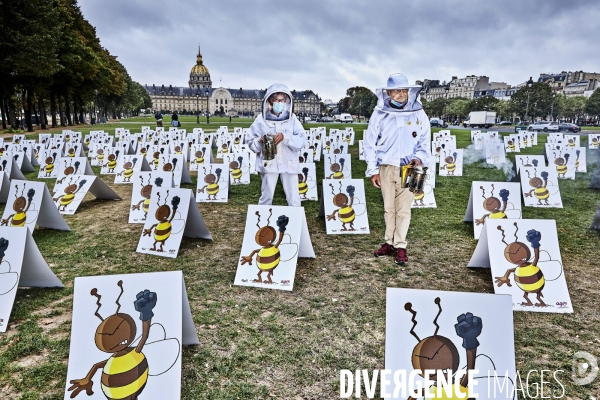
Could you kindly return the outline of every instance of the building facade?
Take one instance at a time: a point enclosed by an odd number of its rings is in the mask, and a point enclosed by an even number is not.
[[[219,113],[226,115],[254,117],[262,112],[262,104],[266,89],[236,89],[220,87],[212,88],[212,82],[208,68],[203,63],[203,59],[199,47],[196,64],[192,68],[189,76],[188,87],[144,85],[152,101],[153,109],[168,112],[177,111],[181,113],[204,113],[208,112],[212,115]],[[297,91],[293,90],[292,94],[294,105],[294,114],[318,115],[320,111],[320,97],[311,90]]]

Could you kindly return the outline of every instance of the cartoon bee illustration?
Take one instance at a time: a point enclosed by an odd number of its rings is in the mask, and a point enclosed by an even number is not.
[[[299,162],[301,163],[305,163],[307,162],[309,153],[308,152],[304,152],[303,154],[299,156]]]
[[[14,289],[17,285],[19,280],[19,273],[15,272],[11,272],[11,266],[10,262],[4,259],[10,243],[8,239],[1,237],[0,240],[0,296],[4,295],[8,293]]]
[[[525,164],[524,160],[523,162],[523,157],[521,158],[521,162],[523,167],[529,167],[533,166],[529,163],[529,157],[527,156],[526,160],[527,164]]]
[[[492,148],[491,152],[491,156],[487,158],[488,162],[490,162],[490,161],[494,163],[499,161],[500,159],[500,146],[496,146],[495,148],[495,152]]]
[[[523,142],[526,147],[528,147],[529,146],[528,141],[528,136],[529,135],[525,134],[523,136]]]
[[[101,165],[103,164],[104,156],[104,150],[100,148],[96,150],[96,156],[93,158],[96,159],[99,165]]]
[[[8,226],[10,221],[10,226],[17,227],[21,227],[25,226],[27,218],[27,214],[30,208],[33,198],[35,194],[35,189],[31,188],[27,191],[27,199],[25,199],[24,194],[26,187],[26,183],[23,183],[20,197],[18,194],[19,187],[15,184],[15,195],[16,199],[13,203],[13,209],[15,213],[10,215],[4,219],[0,222],[0,226]]]
[[[560,152],[558,158],[556,157],[556,153],[554,153],[554,158],[555,156],[554,164],[556,165],[556,169],[559,179],[561,176],[563,179],[568,171],[568,169],[567,165],[570,155],[569,153],[565,153],[564,156],[564,160],[561,156],[560,158]]]
[[[211,196],[213,196],[212,200],[217,200],[216,196],[219,192],[220,187],[218,183],[220,180],[220,176],[222,172],[222,168],[218,168],[215,170],[215,174],[212,174],[212,164],[209,171],[208,175],[205,167],[203,167],[205,175],[204,178],[204,183],[208,184],[197,190],[198,193],[204,193],[205,189],[208,195],[208,200],[211,200]]]
[[[144,177],[140,176],[141,182],[143,186],[140,192],[141,195],[144,199],[139,202],[135,205],[130,206],[132,210],[140,210],[140,206],[142,206],[142,211],[144,212],[144,216],[141,220],[146,220],[150,204],[150,200],[152,192],[153,187],[150,183],[151,176],[148,178],[148,182],[145,186],[142,178]],[[163,180],[161,177],[156,178],[154,183],[157,187],[161,187]]]
[[[333,174],[329,175],[327,179],[344,179],[343,169],[344,169],[345,160],[346,159],[342,158],[339,159],[339,163],[335,162],[335,157],[333,163],[331,163],[331,158],[329,158],[330,163],[330,170]]]
[[[426,204],[424,202],[424,197],[428,194],[432,192],[433,188],[432,184],[428,184],[429,180],[429,174],[425,174],[425,184],[423,188],[423,190],[415,190],[413,193],[413,207],[426,207]],[[426,172],[428,168],[424,168]]]
[[[576,155],[575,168],[576,172],[579,172],[580,163],[579,158],[580,154],[580,150],[576,150]]]
[[[413,325],[409,333],[419,342],[412,351],[411,361],[414,369],[420,371],[419,376],[435,381],[438,374],[445,374],[447,380],[452,383],[452,394],[461,393],[463,398],[467,398],[469,384],[469,374],[465,373],[460,381],[456,378],[456,374],[459,369],[460,361],[460,355],[452,340],[438,333],[440,328],[437,321],[442,312],[441,300],[438,296],[434,301],[439,310],[433,322],[436,327],[434,334],[421,340],[414,330],[417,325],[416,317],[417,313],[412,307],[412,303],[407,302],[403,308],[412,314],[411,321]],[[477,355],[477,350],[480,344],[477,338],[481,335],[483,328],[482,319],[469,312],[457,316],[457,322],[454,326],[457,336],[463,339],[462,345],[466,352],[467,370],[475,370]],[[424,397],[436,399],[447,398],[447,397],[436,397],[437,387],[433,386],[422,390],[419,397]]]
[[[572,148],[574,148],[576,144],[575,139],[571,138],[569,138],[568,141],[568,146]]]
[[[598,149],[600,146],[600,137],[592,137],[591,139],[591,143],[590,148],[593,149]],[[1,152],[0,154],[1,156]]]
[[[69,185],[63,188],[64,194],[52,199],[55,203],[60,201],[58,208],[58,212],[63,212],[67,209],[65,208],[74,201],[75,196],[87,182],[85,179],[81,181],[77,185],[77,181],[82,177],[79,175],[73,184],[73,178],[71,177],[69,181]]]
[[[299,192],[301,196],[301,200],[308,200],[307,194],[308,190],[315,186],[311,186],[309,188],[309,183],[312,179],[308,176],[309,171],[309,167],[305,167],[302,169],[302,173],[298,174],[298,184]]]
[[[230,141],[226,141],[228,142],[222,144],[220,153],[223,154],[227,154],[229,153],[229,149]]]
[[[440,162],[442,150],[443,152],[445,148],[445,144],[441,143],[440,146],[436,146],[435,151],[436,153],[435,156],[438,164]]]
[[[508,140],[506,150],[510,151],[511,152],[515,152],[515,148],[516,148],[514,143],[513,140]]]
[[[448,155],[449,154],[445,152],[446,156],[444,160],[446,164],[439,168],[442,170],[447,170],[448,174],[453,176],[455,175],[456,167],[456,162],[458,154],[457,152],[453,152],[452,156]]]
[[[65,140],[68,144],[71,140],[70,135],[68,134],[66,134],[65,136]]]
[[[137,162],[137,158],[134,157],[128,161],[125,162],[122,167],[123,169],[124,170],[118,173],[117,172],[117,176],[123,176],[125,182],[130,182],[130,180],[134,172],[134,168]]]
[[[39,160],[39,151],[41,150],[41,146],[37,146],[33,149],[34,155],[34,157],[37,159],[35,160]]]
[[[331,140],[327,140],[325,143],[325,149],[327,153],[329,153],[331,148]]]
[[[80,164],[79,160],[74,163],[73,164],[73,160],[65,160],[65,163],[64,176],[60,179],[55,182],[58,184],[62,184],[65,178],[70,175],[75,174],[77,173],[80,165]],[[68,164],[68,162],[69,161],[72,163]]]
[[[195,159],[192,159],[190,163],[198,165],[199,164],[204,164],[204,158],[206,150],[206,147],[202,147],[201,151],[196,151],[194,154]]]
[[[5,147],[0,147],[0,157],[3,156],[5,151],[6,151]]]
[[[313,145],[309,146],[309,149],[312,150],[313,154],[313,158],[315,158],[317,155],[317,147],[316,145]]]
[[[117,159],[120,152],[121,151],[117,150],[115,152],[108,155],[108,163],[104,164],[103,166],[108,168],[108,173],[114,173],[114,171],[117,165]]]
[[[148,145],[144,146],[143,145],[140,149],[140,154],[145,157],[147,154],[147,152],[150,146]]]
[[[345,142],[349,144],[350,144],[352,140],[352,136],[351,134],[347,134],[345,137]]]
[[[269,284],[273,284],[272,278],[274,271],[282,261],[288,261],[295,256],[295,251],[290,258],[282,260],[280,249],[285,234],[286,228],[289,222],[289,217],[282,215],[278,217],[276,223],[278,227],[279,235],[278,239],[276,229],[270,226],[270,220],[272,216],[272,208],[269,209],[270,214],[264,227],[260,228],[260,214],[257,210],[255,214],[258,218],[257,225],[258,230],[255,235],[255,242],[262,248],[254,250],[247,256],[242,256],[240,260],[241,265],[252,265],[253,258],[256,254],[256,262],[259,270],[257,278],[252,282]],[[263,282],[262,277],[262,272],[267,272],[267,280]],[[297,245],[290,243],[287,245],[294,245],[297,252]]]
[[[143,230],[143,236],[149,236],[154,234],[154,243],[151,250],[153,251],[164,252],[163,248],[164,244],[172,234],[172,222],[177,213],[178,206],[180,202],[180,198],[175,195],[171,201],[172,211],[170,207],[166,205],[169,195],[169,190],[167,190],[167,194],[163,204],[164,205],[160,205],[160,193],[157,193],[159,207],[157,209],[155,213],[155,217],[158,223],[154,224],[149,228]],[[156,249],[157,243],[160,243],[160,249]]]
[[[174,157],[170,163],[167,158],[163,157],[162,159],[163,163],[163,168],[162,166],[163,171],[167,172],[171,172],[173,177],[175,177],[175,171],[177,170],[177,166],[178,158]]]
[[[530,176],[529,171],[527,171],[530,186],[534,188],[529,191],[530,192],[525,193],[525,197],[530,197],[535,196],[538,200],[538,205],[544,205],[541,200],[545,200],[545,205],[549,205],[548,200],[550,196],[550,192],[547,188],[548,182],[548,172],[544,171],[541,172],[541,178],[537,177],[537,169],[534,169],[534,176],[532,179]],[[538,160],[533,160],[534,164],[538,164],[535,162]]]
[[[333,150],[333,154],[342,154],[344,151],[344,145],[341,145],[337,147]]]
[[[54,169],[54,164],[56,160],[57,153],[55,151],[53,154],[52,152],[52,157],[47,157],[45,160],[45,166],[42,168],[45,173],[45,177],[50,177]]]
[[[174,147],[174,151],[176,155],[180,155],[184,153],[183,152],[184,143],[182,143],[179,145]]]
[[[335,194],[333,183],[328,185],[332,188],[333,200],[333,204],[340,209],[335,210],[329,215],[327,215],[327,221],[336,220],[336,213],[338,214],[340,222],[342,223],[341,231],[355,231],[354,224],[357,215],[353,207],[355,199],[354,195],[355,191],[355,187],[349,184],[346,188],[347,195],[341,192],[342,186],[341,180],[339,183],[339,193]],[[356,199],[358,204],[359,204],[358,199]],[[349,228],[345,226],[348,224]],[[366,211],[366,206],[364,210]]]
[[[483,208],[490,213],[484,215],[480,218],[475,220],[477,226],[483,224],[488,216],[491,219],[504,219],[509,218],[505,212],[507,211],[508,199],[510,192],[506,189],[500,189],[499,195],[502,201],[494,196],[495,185],[493,183],[492,186],[491,196],[486,198],[485,194],[485,190],[483,186],[479,186],[482,191],[482,196],[484,200],[483,204]]]
[[[205,136],[203,142],[203,143],[207,145],[210,144],[210,138],[207,136]]]
[[[241,142],[241,138],[238,134],[238,136],[235,136],[234,143],[235,145],[239,145]]]
[[[160,157],[164,152],[164,148],[160,148],[160,151],[157,151],[153,153],[153,159],[152,163],[154,167],[154,170],[157,170],[158,166],[160,163]]]
[[[69,148],[68,153],[67,151],[67,156],[72,158],[76,156],[75,151],[75,149],[73,148]]]
[[[231,175],[232,179],[233,179],[232,184],[241,183],[241,179],[243,174],[242,170],[243,162],[244,160],[242,156],[238,156],[237,161],[234,161],[230,162],[229,167],[231,171]]]
[[[534,229],[527,231],[526,238],[531,245],[534,251],[534,258],[531,262],[531,252],[528,246],[524,243],[518,241],[518,225],[516,221],[514,224],[516,230],[514,234],[515,242],[508,244],[505,240],[505,232],[501,226],[496,227],[502,234],[502,241],[506,246],[504,253],[506,260],[510,263],[516,265],[516,267],[508,269],[503,277],[495,277],[495,282],[499,288],[505,283],[511,288],[510,275],[514,273],[514,280],[516,284],[524,293],[525,302],[521,303],[521,306],[535,306],[529,298],[529,294],[535,294],[537,299],[536,307],[547,307],[543,299],[542,291],[547,280],[540,268],[540,243],[542,236],[540,232]],[[557,260],[547,260],[546,263],[550,262],[549,267],[553,267],[557,264],[562,275],[562,266]]]
[[[142,333],[141,337],[136,338],[137,328],[135,320],[129,314],[119,313],[121,306],[119,302],[124,292],[123,281],[117,283],[121,291],[116,301],[117,309],[115,314],[103,319],[98,312],[102,306],[101,297],[96,287],[89,293],[97,299],[96,303],[98,307],[94,314],[102,321],[96,329],[94,340],[96,346],[100,351],[111,354],[110,359],[94,364],[86,376],[82,379],[71,379],[68,391],[72,392],[70,397],[75,399],[84,389],[87,396],[94,395],[92,379],[98,370],[102,369],[100,386],[107,399],[120,399],[135,400],[140,398],[150,376],[157,376],[165,373],[173,366],[179,357],[179,345],[177,345],[177,354],[161,351],[175,349],[167,343],[178,343],[178,339],[168,339],[164,337],[156,341],[149,339],[151,331],[156,330],[166,332],[163,325],[156,323],[152,324],[153,310],[157,303],[157,294],[148,290],[140,291],[133,302],[135,310],[139,312],[142,323]],[[154,364],[160,364],[160,371],[155,371]]]

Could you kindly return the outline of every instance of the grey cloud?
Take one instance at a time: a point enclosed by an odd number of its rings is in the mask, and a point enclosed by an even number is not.
[[[101,2],[85,0],[80,4],[85,17],[96,27],[101,41],[126,67],[134,79],[143,84],[171,84],[186,87],[189,71],[195,62],[197,43],[201,44],[203,57],[216,87],[223,77],[222,85],[230,87],[263,88],[278,80],[297,90],[312,88],[324,98],[340,99],[347,88],[358,84],[374,88],[383,85],[389,73],[403,71],[411,81],[424,78],[447,80],[453,76],[488,75],[492,80],[518,84],[539,73],[581,69],[599,72],[600,56],[596,50],[600,29],[600,3],[589,0],[558,1],[554,0],[525,1],[521,0],[491,1],[462,0],[415,2],[398,0],[348,1],[211,1],[193,2],[177,0],[168,3],[154,0],[106,1]]]

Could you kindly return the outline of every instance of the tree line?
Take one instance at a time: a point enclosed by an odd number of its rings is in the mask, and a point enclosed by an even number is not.
[[[559,120],[597,122],[600,118],[600,89],[595,90],[590,99],[582,96],[568,97],[558,94],[554,97],[550,85],[535,82],[531,88],[523,87],[514,93],[508,101],[501,100],[491,96],[486,96],[475,99],[469,99],[460,97],[447,99],[443,97],[430,101],[426,101],[423,95],[421,99],[425,111],[429,117],[443,117],[447,120],[463,119],[467,117],[471,111],[480,111],[487,110],[497,112],[498,119],[511,120],[515,117],[522,121],[526,116],[530,120],[537,117],[546,118],[551,116],[555,120]],[[377,103],[377,97],[371,90],[365,87],[357,86],[348,89],[345,97],[338,102],[337,106],[340,113],[348,113],[370,117]],[[526,102],[529,93],[529,103]]]
[[[83,16],[76,0],[1,0],[0,27],[0,52],[2,59],[0,66],[0,107],[3,129],[18,129],[22,110],[28,132],[33,130],[33,119],[45,129],[58,126],[57,114],[61,116],[60,124],[64,126],[83,123],[86,113],[93,114],[96,108],[100,110],[101,116],[115,118],[120,113],[136,115],[140,109],[152,107],[151,100],[145,89],[138,83],[133,81],[122,64],[101,45],[95,29]],[[50,123],[47,117],[48,110],[51,117]]]

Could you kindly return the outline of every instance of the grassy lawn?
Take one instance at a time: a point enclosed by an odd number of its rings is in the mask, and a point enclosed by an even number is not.
[[[324,219],[318,217],[318,202],[303,202],[317,259],[299,259],[293,293],[232,286],[240,250],[247,204],[256,203],[260,195],[260,177],[253,175],[251,185],[232,187],[228,204],[197,204],[214,238],[213,242],[184,238],[176,261],[135,253],[142,226],[127,224],[131,185],[112,185],[113,176],[101,177],[122,196],[123,202],[103,201],[86,198],[75,216],[64,216],[73,231],[66,232],[38,229],[32,234],[46,260],[65,285],[66,289],[19,289],[7,333],[0,335],[0,399],[62,399],[67,368],[74,277],[81,276],[175,270],[183,270],[200,345],[183,348],[182,399],[339,399],[339,369],[380,369],[384,368],[385,289],[391,287],[494,293],[490,270],[465,268],[475,247],[472,225],[462,223],[472,180],[505,181],[503,172],[477,163],[465,167],[463,177],[438,177],[435,192],[438,209],[414,209],[409,238],[410,265],[399,269],[390,258],[376,260],[371,254],[383,242],[384,220],[380,191],[366,184],[371,235],[326,236]],[[572,181],[560,181],[564,209],[524,209],[524,218],[556,219],[565,272],[574,306],[575,314],[514,313],[517,370],[525,377],[530,369],[565,370],[560,376],[568,398],[585,399],[599,395],[600,378],[585,387],[572,385],[571,374],[573,352],[581,350],[600,356],[600,261],[600,234],[589,230],[600,196],[600,192],[588,189],[591,171]],[[153,118],[96,126],[113,134],[115,127],[126,127],[135,133],[143,125],[155,126]],[[219,125],[249,126],[253,119],[211,119],[211,125],[200,124],[205,130],[214,131]],[[352,148],[353,178],[364,177],[365,163],[358,160],[357,145]],[[469,131],[455,130],[459,149],[470,144]],[[540,135],[540,144],[520,154],[541,154],[545,135]],[[188,131],[196,126],[194,117],[180,117]],[[286,203],[279,185],[274,204]],[[367,125],[353,125],[359,139]],[[317,164],[317,177],[323,177],[323,162]],[[181,187],[196,188],[196,174],[192,174],[193,184]],[[27,179],[37,180],[37,172],[26,174]],[[76,131],[88,132],[93,127],[87,126]],[[347,127],[330,123],[328,127]],[[171,125],[165,117],[165,128]]]

